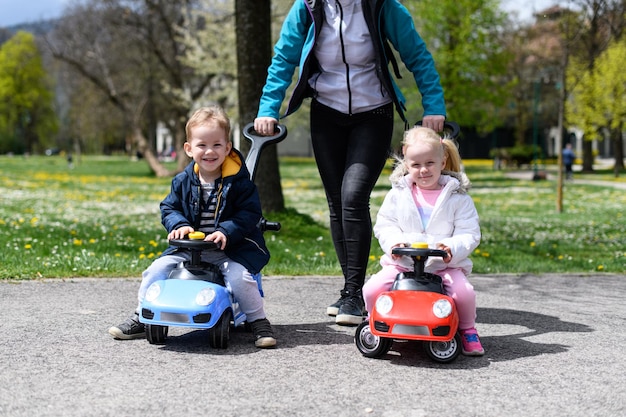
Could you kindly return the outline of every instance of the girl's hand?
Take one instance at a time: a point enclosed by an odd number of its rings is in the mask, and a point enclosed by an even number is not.
[[[210,241],[214,242],[217,246],[218,249],[222,250],[226,247],[227,243],[227,238],[224,233],[220,231],[216,231],[208,235],[204,240],[206,241]]]
[[[190,226],[184,226],[182,227],[174,230],[170,232],[167,236],[168,240],[177,239],[182,239],[190,233],[194,232],[194,229]]]
[[[437,249],[445,251],[447,254],[448,255],[443,258],[444,263],[449,263],[452,259],[452,255],[450,247],[447,246],[441,243],[439,243],[436,245]]]
[[[410,244],[406,243],[397,243],[390,248],[392,249],[398,247],[404,248],[405,247],[410,247]],[[392,253],[391,256],[392,259],[395,260],[401,259],[403,255],[397,255]]]

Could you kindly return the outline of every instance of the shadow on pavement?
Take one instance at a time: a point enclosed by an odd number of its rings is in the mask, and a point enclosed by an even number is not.
[[[479,330],[482,324],[505,326],[497,328],[502,335],[481,335],[481,341],[485,350],[485,355],[481,357],[468,357],[461,355],[452,363],[444,364],[433,362],[425,353],[421,342],[411,341],[395,341],[390,352],[381,360],[387,360],[395,365],[410,366],[416,366],[426,368],[473,369],[487,367],[492,362],[500,362],[541,355],[562,353],[567,351],[570,346],[559,343],[543,343],[525,340],[529,337],[553,333],[585,333],[595,331],[588,326],[583,324],[562,321],[557,317],[519,310],[484,308],[478,308],[477,314],[478,318],[477,323]],[[554,334],[551,338],[558,341],[558,336]]]
[[[242,327],[231,329],[229,348],[223,350],[210,347],[208,343],[208,334],[206,330],[192,330],[178,334],[170,334],[164,345],[154,345],[161,349],[179,352],[218,355],[238,355],[254,353],[260,350],[254,346],[254,340],[251,332]],[[341,344],[354,344],[354,338],[353,331],[337,330],[332,322],[325,323],[309,323],[289,325],[272,325],[278,343],[276,349],[287,349],[302,346],[325,346]]]

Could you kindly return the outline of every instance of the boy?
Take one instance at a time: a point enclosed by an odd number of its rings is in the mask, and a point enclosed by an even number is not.
[[[262,215],[257,188],[251,180],[242,155],[232,147],[230,139],[230,121],[222,109],[215,106],[198,109],[191,117],[186,126],[187,140],[184,145],[185,153],[194,160],[173,179],[170,193],[160,204],[162,223],[168,232],[168,239],[182,239],[191,232],[200,231],[206,234],[205,240],[215,242],[220,250],[203,252],[202,260],[218,265],[252,328],[256,347],[267,348],[277,345],[272,328],[265,315],[263,301],[252,275],[259,272],[268,262],[270,257],[261,231],[256,227]],[[154,281],[165,278],[180,262],[190,259],[190,252],[171,246],[143,272],[143,277],[138,293],[139,304],[133,315],[120,325],[109,328],[109,333],[116,339],[126,340],[145,337],[144,325],[139,322],[139,309],[147,289]]]

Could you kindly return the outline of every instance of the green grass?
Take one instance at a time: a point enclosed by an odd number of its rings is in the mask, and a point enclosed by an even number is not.
[[[160,222],[158,204],[169,190],[170,180],[152,177],[144,161],[133,162],[121,157],[84,157],[71,171],[62,157],[4,157],[0,158],[0,196],[0,279],[62,278],[88,276],[105,277],[138,276],[166,246],[165,234]],[[491,170],[489,161],[466,161],[467,172],[474,186],[471,192],[481,217],[483,238],[478,250],[472,255],[475,273],[580,273],[601,272],[626,273],[626,223],[623,214],[626,203],[626,194],[623,189],[586,185],[575,182],[564,184],[563,213],[557,213],[555,183],[551,181],[524,181],[507,178],[504,172]],[[325,197],[314,162],[309,159],[281,158],[282,185],[288,210],[282,213],[266,213],[267,218],[282,222],[281,232],[265,234],[273,258],[263,272],[267,275],[340,275],[329,232]],[[371,206],[373,219],[388,189],[389,167],[381,177],[373,193]],[[374,238],[368,270],[371,274],[378,269],[379,247]],[[597,172],[584,178],[618,181],[608,172]]]

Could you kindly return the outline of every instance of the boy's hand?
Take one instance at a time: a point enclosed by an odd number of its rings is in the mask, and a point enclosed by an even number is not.
[[[439,243],[435,246],[437,246],[437,249],[445,251],[447,254],[448,255],[441,259],[445,262],[443,263],[449,263],[452,259],[452,255],[450,247],[441,243]]]
[[[174,230],[170,232],[167,236],[168,240],[177,239],[182,239],[190,233],[195,231],[194,230],[191,226],[184,226],[182,227]]]
[[[215,243],[219,249],[223,250],[226,246],[227,242],[227,238],[224,233],[220,231],[216,231],[208,235],[204,240],[207,241],[211,241]]]

